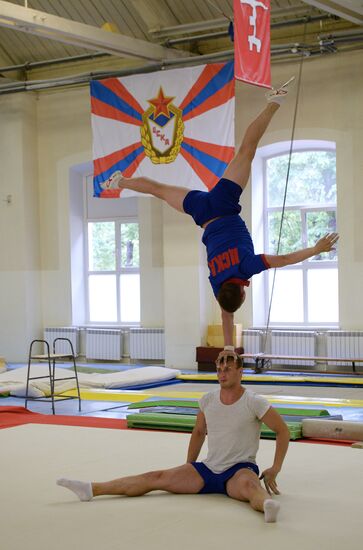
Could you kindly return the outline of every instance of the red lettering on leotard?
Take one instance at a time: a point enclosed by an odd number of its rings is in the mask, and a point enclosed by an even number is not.
[[[231,263],[230,258],[228,252],[225,252],[221,255],[223,260],[224,269],[228,269],[231,265]]]
[[[236,265],[240,263],[238,251],[239,250],[235,247],[236,248],[230,249],[228,250],[229,256],[231,260],[232,265]]]
[[[218,273],[225,270],[225,268],[223,264],[223,259],[222,254],[220,254],[213,258],[214,262],[215,261],[217,265]]]
[[[238,251],[237,247],[235,247],[212,258],[208,263],[211,274],[214,277],[219,273],[228,269],[232,266],[237,265],[240,263]]]
[[[215,277],[216,275],[216,270],[213,264],[214,259],[212,259],[212,260],[208,262],[209,268],[212,276]]]

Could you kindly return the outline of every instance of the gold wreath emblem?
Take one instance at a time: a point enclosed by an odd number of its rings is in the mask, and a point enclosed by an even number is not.
[[[152,137],[150,133],[150,129],[148,123],[149,116],[154,112],[154,107],[151,107],[143,113],[142,117],[143,119],[143,124],[140,129],[142,146],[144,146],[145,153],[150,159],[152,163],[157,164],[171,163],[176,159],[180,151],[181,143],[183,142],[184,134],[184,124],[182,120],[182,111],[173,105],[169,105],[169,111],[173,112],[176,117],[176,121],[173,138],[173,142],[170,148],[166,152],[162,153],[155,150],[152,144]]]

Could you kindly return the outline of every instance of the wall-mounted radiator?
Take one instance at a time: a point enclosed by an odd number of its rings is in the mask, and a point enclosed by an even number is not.
[[[152,328],[142,328],[138,329],[130,329],[130,359],[161,360],[165,359],[165,346],[164,329]]]
[[[57,338],[66,338],[70,340],[73,346],[74,351],[75,355],[79,354],[79,327],[48,327],[44,329],[44,339],[49,343],[51,354],[53,351],[53,341]],[[57,341],[56,344],[56,353],[63,353],[67,354],[70,353],[70,347],[68,343],[63,341]],[[44,347],[44,353],[48,353],[45,345]]]
[[[114,329],[110,330],[106,329],[86,329],[86,359],[111,360],[119,361],[122,356],[122,335],[121,330]]]
[[[326,342],[327,356],[334,358],[363,358],[363,331],[326,331]],[[351,365],[351,363],[339,363],[339,365]]]
[[[316,345],[317,333],[313,331],[285,331],[271,330],[271,354],[276,355],[305,356],[303,357],[315,356],[316,352]],[[314,360],[284,360],[276,359],[273,364],[278,364],[301,365],[312,366],[315,364]]]

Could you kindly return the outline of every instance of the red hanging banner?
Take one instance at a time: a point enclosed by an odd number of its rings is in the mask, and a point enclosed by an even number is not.
[[[245,82],[263,87],[271,88],[270,51],[270,0],[234,0],[234,42],[235,64],[235,78]]]

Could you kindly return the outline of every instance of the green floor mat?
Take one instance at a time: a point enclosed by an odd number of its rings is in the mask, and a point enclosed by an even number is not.
[[[302,431],[302,422],[292,422],[288,421],[286,423],[290,433],[290,440],[302,439],[303,438]],[[268,428],[265,424],[262,424],[261,433],[261,438],[276,439],[276,433]]]
[[[163,407],[188,408],[199,408],[198,399],[186,400],[154,399],[156,400],[146,400],[141,402],[133,403],[128,406],[128,409],[140,409],[159,406]],[[313,409],[281,407],[274,407],[274,408],[279,414],[289,416],[307,416],[311,417],[320,416],[329,416],[329,411],[322,409]]]
[[[127,426],[131,428],[165,430],[187,432],[191,432],[193,429],[197,418],[193,415],[183,415],[173,414],[155,413],[151,414],[145,413],[138,413],[136,414],[131,414],[127,416]],[[302,426],[301,422],[287,422],[290,434],[290,439],[294,440],[302,438]],[[269,429],[266,425],[262,424],[261,433],[261,437],[264,438],[275,439],[275,432]]]
[[[299,408],[279,407],[275,407],[274,405],[274,409],[281,415],[292,416],[309,416],[313,417],[318,416],[330,416],[330,414],[327,410],[321,409],[309,409]]]

